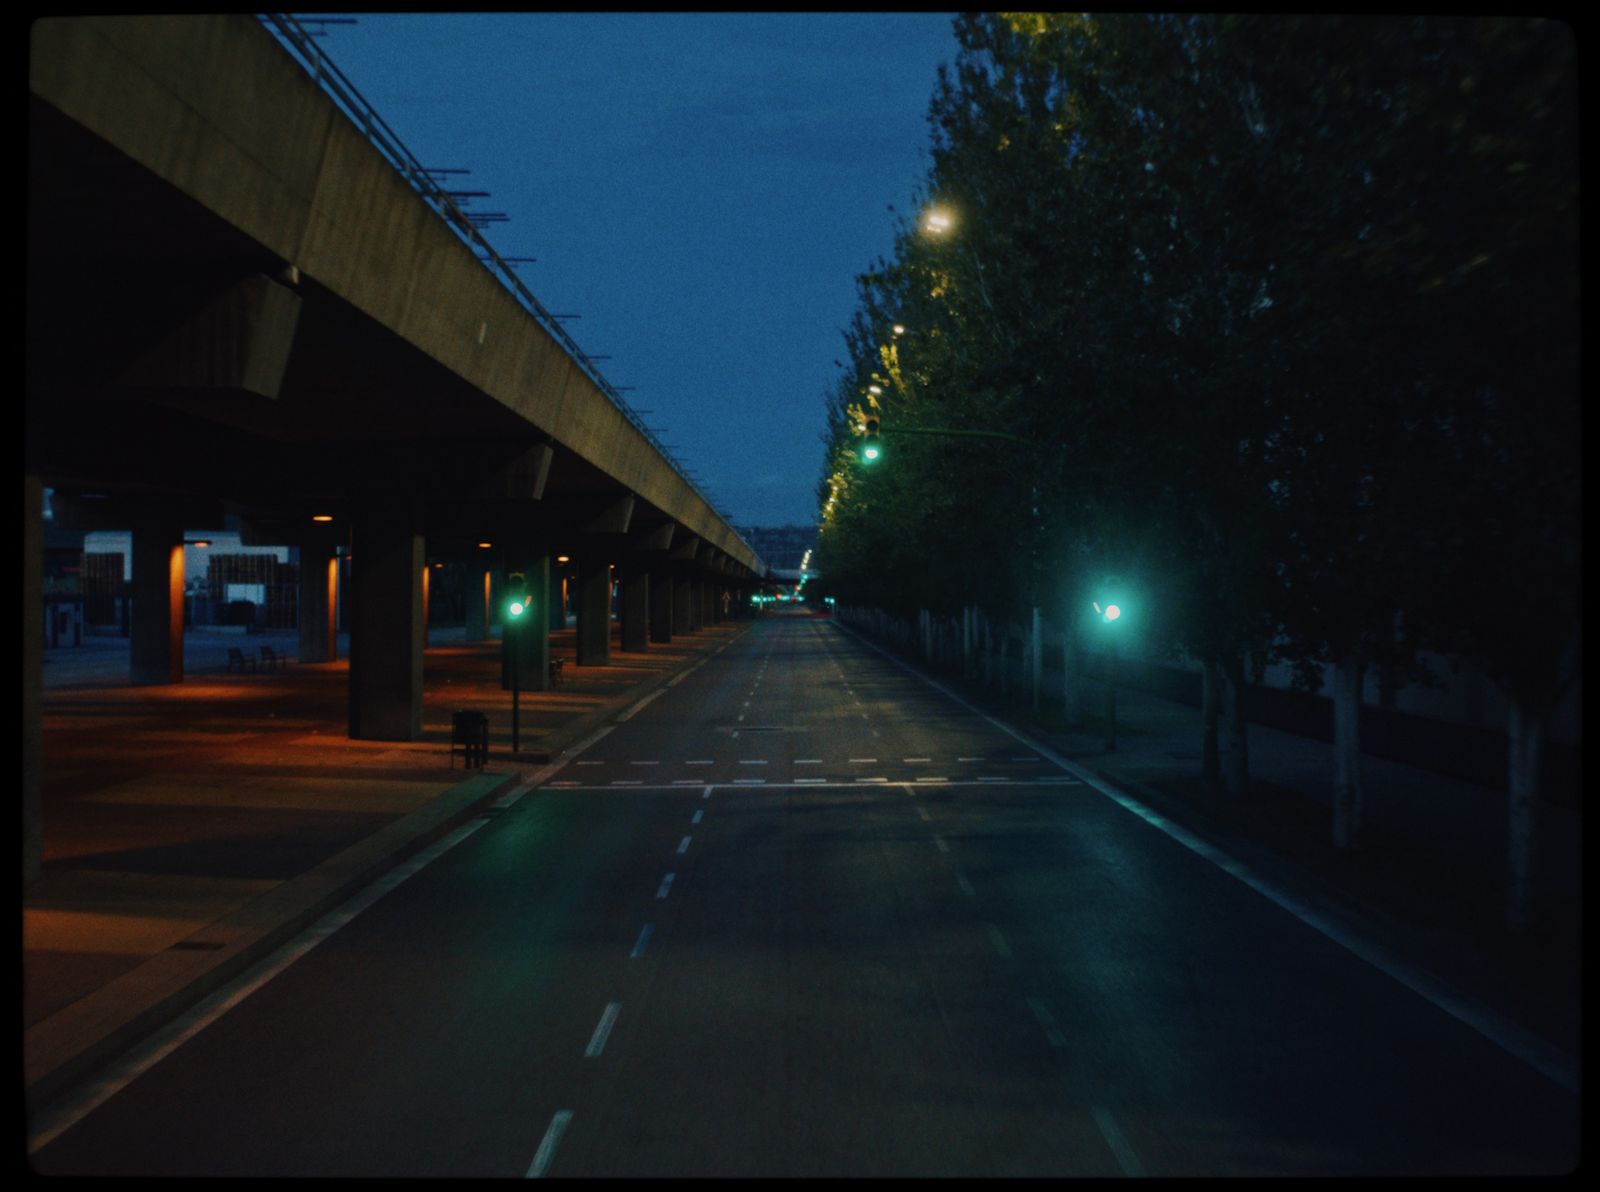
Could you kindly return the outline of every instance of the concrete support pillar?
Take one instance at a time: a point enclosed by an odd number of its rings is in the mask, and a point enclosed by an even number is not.
[[[680,634],[692,632],[694,627],[693,603],[693,582],[685,577],[679,577],[673,581],[673,631]]]
[[[37,881],[42,869],[42,658],[44,625],[43,612],[43,487],[40,476],[24,474],[24,527],[22,579],[22,698],[22,787],[20,793],[22,817],[22,879],[25,887]]]
[[[138,526],[132,532],[132,602],[130,664],[132,685],[152,685],[178,683],[183,679],[184,552],[182,527],[169,524]]]
[[[608,666],[610,659],[611,606],[611,569],[603,554],[579,556],[577,569],[576,626],[577,666]]]
[[[660,644],[670,643],[674,627],[673,616],[674,607],[673,600],[674,580],[663,570],[650,572],[650,641]]]
[[[548,615],[550,631],[556,632],[565,630],[567,613],[565,598],[565,579],[562,565],[552,565],[549,569],[549,590]]]
[[[548,551],[541,547],[530,547],[512,551],[508,575],[519,573],[523,576],[522,587],[534,603],[533,609],[517,622],[511,621],[505,605],[507,601],[522,593],[512,592],[509,577],[502,589],[500,613],[502,649],[501,689],[511,691],[513,652],[517,671],[517,685],[523,691],[544,691],[549,689],[550,640],[547,615],[539,603],[540,594],[549,590],[550,562]]]
[[[298,657],[301,662],[332,662],[337,656],[336,610],[337,605],[338,563],[333,544],[305,544],[300,547],[299,582],[299,636]]]
[[[620,649],[629,652],[644,652],[648,650],[650,579],[649,571],[637,562],[627,562],[622,574],[619,604],[620,624]]]
[[[465,641],[480,642],[491,640],[490,626],[493,622],[491,603],[493,592],[493,571],[485,562],[475,559],[466,564],[465,603]]]
[[[692,631],[699,631],[705,626],[705,586],[703,580],[695,579],[690,581],[690,627]]]
[[[374,508],[357,517],[353,526],[351,563],[349,731],[352,738],[370,740],[413,740],[421,737],[424,633],[422,592],[425,543],[406,513],[389,508]]]

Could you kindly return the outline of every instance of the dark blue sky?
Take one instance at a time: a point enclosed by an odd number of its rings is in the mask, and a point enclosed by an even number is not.
[[[564,324],[585,353],[613,357],[599,366],[633,403],[738,525],[812,522],[823,453],[824,402],[855,301],[854,278],[891,249],[896,219],[885,208],[910,209],[928,167],[926,114],[938,63],[952,61],[956,48],[949,14],[615,14],[361,15],[356,26],[331,26],[319,44],[425,166],[471,168],[457,188],[491,191],[466,209],[509,213],[485,233],[500,255],[537,257],[519,273],[548,310],[582,315]]]

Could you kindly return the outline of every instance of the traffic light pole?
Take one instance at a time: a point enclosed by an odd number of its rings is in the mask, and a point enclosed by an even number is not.
[[[521,618],[512,621],[511,664],[512,694],[513,698],[512,713],[513,757],[520,752],[519,727],[520,678]]]

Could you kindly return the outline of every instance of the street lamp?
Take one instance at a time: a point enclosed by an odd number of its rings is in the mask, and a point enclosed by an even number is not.
[[[520,655],[522,648],[523,627],[532,609],[532,601],[526,590],[526,577],[521,573],[514,573],[508,577],[508,586],[514,594],[508,601],[506,623],[509,635],[513,703],[512,712],[512,755],[520,752],[519,716],[520,708]]]
[[[1108,640],[1107,689],[1107,752],[1114,752],[1116,747],[1116,685],[1118,654],[1117,647],[1121,620],[1124,614],[1123,606],[1112,599],[1108,598],[1103,601],[1098,600],[1090,602],[1101,625],[1110,626]]]

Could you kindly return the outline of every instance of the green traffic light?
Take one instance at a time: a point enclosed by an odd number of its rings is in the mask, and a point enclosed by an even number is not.
[[[529,610],[530,604],[520,600],[513,600],[509,606],[509,610],[510,614],[513,619],[519,619]]]
[[[862,450],[862,456],[863,462],[870,463],[879,459],[881,454],[881,448],[875,443],[867,443]]]

